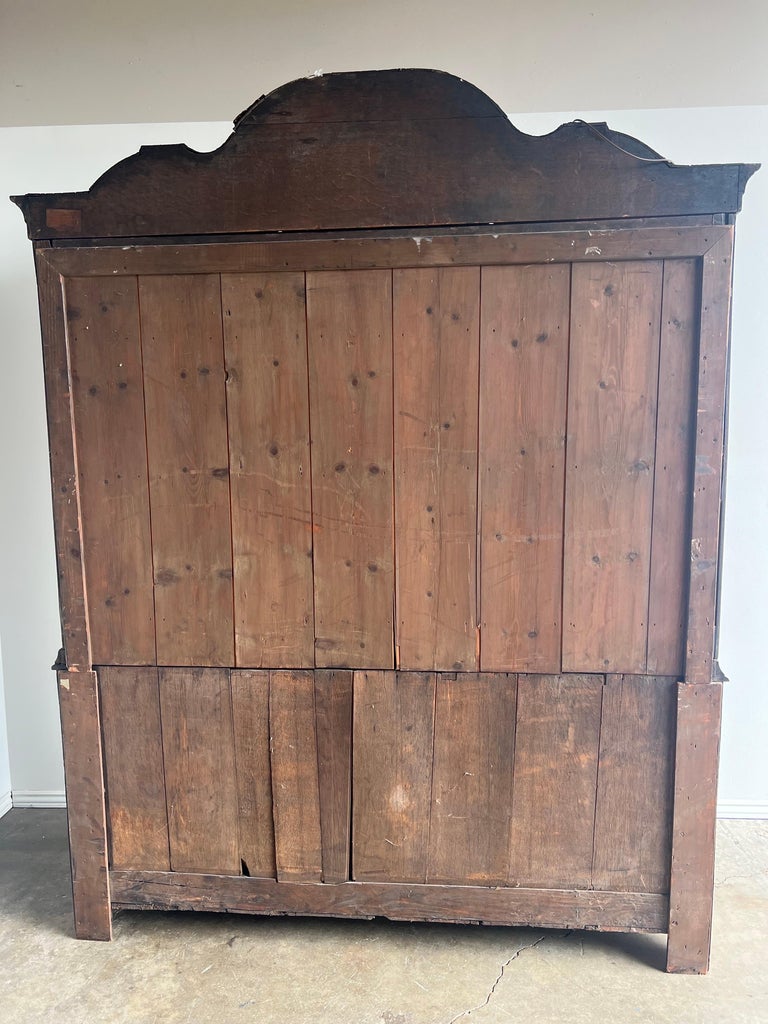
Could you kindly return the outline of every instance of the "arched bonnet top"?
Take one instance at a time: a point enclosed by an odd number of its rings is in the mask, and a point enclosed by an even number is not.
[[[217,150],[201,154],[183,145],[146,146],[106,171],[87,192],[11,197],[23,211],[32,240],[142,238],[336,230],[592,221],[631,218],[732,215],[740,209],[744,186],[758,164],[675,166],[635,139],[599,125],[571,122],[540,138],[518,132],[495,103],[475,87],[451,75],[433,70],[391,70],[332,74],[293,81],[256,101],[236,119],[233,132]]]

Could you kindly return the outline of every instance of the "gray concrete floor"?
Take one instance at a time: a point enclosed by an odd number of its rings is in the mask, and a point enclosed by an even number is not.
[[[13,810],[0,821],[0,1023],[7,1024],[374,1024],[516,1024],[673,1022],[677,1024],[760,1024],[768,1021],[768,822],[724,821],[719,824],[712,969],[707,977],[669,976],[663,973],[665,937],[411,924],[148,912],[117,914],[113,943],[77,942],[72,936],[65,812],[50,810]]]

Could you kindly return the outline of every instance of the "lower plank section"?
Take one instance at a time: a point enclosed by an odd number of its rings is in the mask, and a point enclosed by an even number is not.
[[[283,882],[245,877],[123,870],[110,872],[113,909],[138,909],[187,910],[274,915],[324,916],[362,918],[381,916],[394,920],[524,926],[631,932],[665,932],[667,927],[669,902],[666,896],[657,894],[584,890],[560,890],[396,883],[367,883],[347,882],[337,885]]]

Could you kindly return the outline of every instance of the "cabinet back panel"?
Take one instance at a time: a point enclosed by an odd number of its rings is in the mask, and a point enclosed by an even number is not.
[[[170,852],[171,871],[248,875],[307,882],[402,882],[665,893],[669,887],[676,681],[669,677],[319,670],[318,671],[124,668],[99,668],[112,867],[166,871]]]
[[[356,668],[447,671],[683,673],[689,531],[695,393],[697,261],[634,261],[327,271],[72,279],[66,282],[76,435],[90,440],[79,463],[85,537],[84,559],[95,656],[100,663],[285,668]]]

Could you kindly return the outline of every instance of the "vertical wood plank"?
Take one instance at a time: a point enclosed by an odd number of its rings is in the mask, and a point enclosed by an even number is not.
[[[171,870],[219,874],[239,874],[237,807],[233,730],[228,670],[207,668],[160,669],[160,698],[169,828]]]
[[[668,972],[704,974],[709,970],[714,873],[717,782],[722,696],[722,684],[682,684],[678,685],[676,759],[669,930],[666,968]]]
[[[394,367],[395,371],[394,400],[397,625],[396,637],[402,669],[470,670],[477,667],[477,609],[476,576],[479,311],[480,269],[469,267],[395,271],[393,281]]]
[[[716,637],[719,559],[725,427],[725,400],[727,391],[733,234],[733,228],[703,257],[702,267],[700,336],[698,369],[695,460],[690,554],[691,564],[686,650],[685,681],[693,683],[708,683],[712,679]]]
[[[237,787],[239,853],[242,871],[254,877],[276,877],[269,729],[269,673],[265,671],[243,671],[232,671],[230,676]]]
[[[481,331],[480,436],[481,568],[481,666],[484,671],[514,670],[540,672],[560,672],[563,537],[564,455],[568,354],[570,267],[563,265],[483,268]]]
[[[150,664],[155,662],[154,602],[143,388],[137,283],[134,277],[111,278],[91,277],[66,281],[66,311],[72,382],[72,400],[78,452],[78,468],[84,544],[83,557],[89,606],[92,656],[96,664]]]
[[[652,512],[662,264],[657,261],[615,263],[574,264],[572,274],[571,342],[568,419],[563,614],[563,671],[645,672],[646,658]]]
[[[71,404],[71,384],[65,324],[62,279],[46,258],[48,250],[36,249],[36,264],[41,325],[52,488],[60,612],[66,664],[71,668],[90,669],[92,664],[83,571],[81,522],[76,464],[75,435]]]
[[[316,670],[315,675],[315,700],[319,782],[320,817],[322,846],[322,876],[325,883],[340,883],[350,879],[351,789],[351,761],[353,682],[353,673],[348,671]]]
[[[582,675],[564,676],[520,675],[518,681],[513,808],[510,835],[510,884],[548,888],[589,888],[591,880],[599,736],[603,677]]]
[[[95,672],[57,672],[63,744],[75,929],[76,938],[110,941],[112,932],[107,850],[106,820],[97,680]]]
[[[314,686],[313,673],[308,671],[277,671],[270,674],[270,693],[269,702],[273,803],[277,875],[279,880],[302,881],[322,881],[322,851]]]
[[[165,665],[231,665],[234,657],[232,571],[227,431],[219,277],[215,275],[140,277],[139,288],[144,368],[152,527],[158,664]]]
[[[353,761],[353,876],[356,881],[426,881],[432,776],[435,676],[431,673],[369,671],[355,673],[354,688]]]
[[[275,667],[312,667],[314,659],[310,454],[304,275],[298,273],[222,275],[222,303],[226,360],[232,506],[236,664]]]
[[[674,678],[654,677],[609,676],[603,692],[592,886],[602,890],[664,893],[669,892],[675,728],[676,683]]]
[[[506,884],[509,871],[509,847],[516,713],[516,677],[511,675],[482,675],[462,674],[456,677],[438,676],[436,692],[434,758],[427,881],[466,884]]]
[[[648,632],[647,672],[682,676],[684,669],[690,563],[690,509],[691,477],[695,439],[695,379],[696,375],[698,274],[696,260],[670,260],[665,262],[660,347],[660,356]]]
[[[307,275],[307,300],[311,414],[315,600],[316,665],[323,667],[394,666],[393,609],[394,600],[392,478],[392,376],[391,271],[384,270],[311,273]]]
[[[127,668],[104,667],[98,670],[98,675],[109,829],[110,867],[165,871],[170,870],[168,829],[157,667]]]

